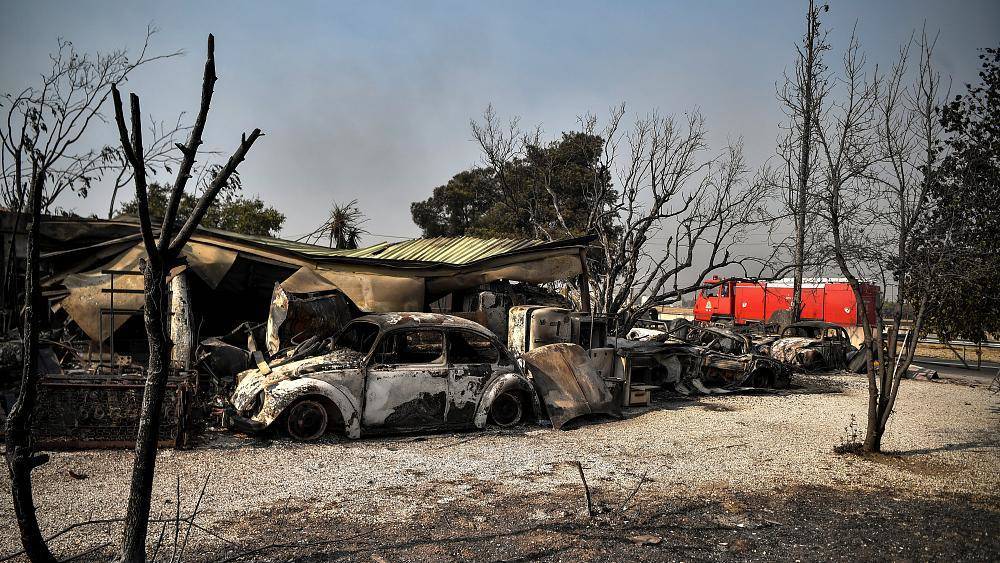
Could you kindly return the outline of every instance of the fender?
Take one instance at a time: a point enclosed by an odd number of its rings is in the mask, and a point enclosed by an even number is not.
[[[280,416],[282,412],[299,398],[309,395],[318,395],[329,399],[339,409],[344,421],[344,430],[346,435],[351,438],[360,438],[360,407],[350,393],[341,386],[310,378],[284,380],[269,388],[264,394],[264,402],[260,410],[252,419],[269,426]]]
[[[474,420],[474,425],[478,428],[484,428],[487,422],[490,408],[497,396],[504,392],[511,390],[521,390],[531,397],[532,414],[540,421],[542,412],[536,392],[531,382],[521,374],[514,372],[510,372],[499,376],[488,384],[480,400]]]

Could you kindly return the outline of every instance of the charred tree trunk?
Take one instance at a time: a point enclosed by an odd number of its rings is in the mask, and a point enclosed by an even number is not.
[[[166,277],[219,192],[227,183],[253,144],[262,134],[258,128],[242,139],[240,145],[210,184],[176,235],[172,235],[180,201],[200,145],[215,82],[214,38],[209,34],[207,60],[205,65],[200,109],[186,145],[178,145],[184,157],[174,184],[157,240],[154,236],[149,209],[141,128],[141,110],[138,96],[131,94],[130,101],[132,131],[130,139],[120,94],[116,87],[112,87],[115,117],[123,150],[133,171],[141,235],[147,258],[140,263],[144,281],[144,317],[149,349],[149,362],[137,437],[130,491],[122,540],[121,557],[126,562],[144,562],[148,524],[162,409],[171,362],[170,315]]]
[[[867,363],[867,369],[869,388],[869,393],[867,409],[867,421],[865,439],[863,445],[863,451],[870,453],[876,453],[881,451],[881,442],[884,431],[884,426],[880,425],[882,402],[882,396],[884,392],[884,385],[879,385],[884,379],[885,366],[881,361],[883,353],[883,341],[882,322],[878,321],[873,331],[865,315],[863,322],[865,328],[866,340],[872,347]],[[860,303],[860,285],[855,281],[851,282],[856,298]]]
[[[812,168],[811,155],[815,114],[816,81],[817,37],[819,30],[819,18],[813,0],[810,0],[807,15],[807,31],[805,37],[800,89],[802,120],[794,218],[795,239],[794,258],[794,280],[792,300],[790,306],[791,322],[800,321],[803,306],[802,291],[804,273],[806,216],[808,201],[807,197],[810,173]]]
[[[144,320],[148,337],[149,359],[140,420],[136,441],[136,449],[128,503],[125,519],[122,553],[124,561],[145,561],[145,554],[150,504],[163,402],[169,369],[171,344],[165,324],[169,318],[167,304],[167,282],[163,265],[158,259],[140,261],[145,286],[144,301]]]
[[[11,491],[16,519],[25,553],[31,561],[55,561],[40,531],[33,500],[31,471],[48,460],[48,455],[35,455],[31,433],[33,416],[37,397],[39,376],[38,363],[39,336],[36,309],[40,296],[39,281],[39,255],[38,240],[41,217],[41,205],[44,170],[38,170],[33,162],[30,199],[31,211],[31,221],[27,230],[27,257],[25,285],[23,347],[23,371],[18,397],[7,419],[6,426],[6,457],[11,479]]]
[[[864,442],[862,447],[864,452],[871,453],[880,453],[882,448],[881,442],[885,429],[879,430],[875,417],[871,417],[869,421]],[[871,416],[871,412],[869,412],[869,416]]]

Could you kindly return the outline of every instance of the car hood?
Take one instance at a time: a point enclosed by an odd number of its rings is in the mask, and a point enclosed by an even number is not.
[[[249,412],[254,407],[261,392],[285,380],[296,379],[316,373],[323,373],[341,370],[351,370],[360,368],[364,359],[364,355],[353,350],[344,348],[333,350],[325,354],[295,361],[272,368],[269,374],[265,374],[258,368],[247,370],[237,375],[238,384],[233,394],[231,401],[236,410],[241,413]]]
[[[803,337],[782,337],[771,344],[770,349],[771,357],[780,362],[792,362],[798,352],[811,346],[817,345],[820,341],[811,338]]]
[[[594,368],[586,352],[579,345],[558,343],[542,346],[525,353],[522,356],[534,383],[541,393],[542,399],[554,428],[559,429],[569,421],[585,415],[604,414],[621,418],[621,408],[599,374]]]

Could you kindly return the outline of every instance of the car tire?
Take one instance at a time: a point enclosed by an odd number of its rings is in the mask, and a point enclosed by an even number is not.
[[[505,428],[517,425],[523,419],[523,405],[521,400],[517,393],[508,391],[500,394],[493,401],[490,408],[489,418],[494,425]]]
[[[315,400],[309,399],[303,399],[289,407],[286,417],[286,430],[293,439],[299,441],[311,441],[319,438],[326,432],[328,421],[328,415],[327,410],[323,404]]]

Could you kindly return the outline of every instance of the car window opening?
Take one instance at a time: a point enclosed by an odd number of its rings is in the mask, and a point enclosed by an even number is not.
[[[459,332],[449,332],[449,361],[453,364],[497,364],[500,356],[497,349],[489,339],[481,335]]]
[[[443,333],[433,330],[413,330],[393,333],[386,336],[380,344],[375,356],[375,362],[379,364],[393,365],[406,364],[440,364],[444,362],[444,350]]]

